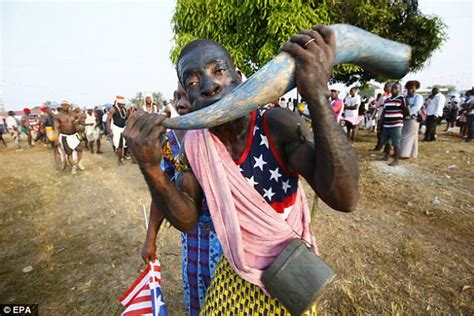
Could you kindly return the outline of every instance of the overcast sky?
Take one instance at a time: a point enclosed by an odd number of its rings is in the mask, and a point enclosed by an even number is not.
[[[0,48],[0,95],[7,110],[39,105],[46,100],[57,101],[65,99],[84,106],[109,103],[119,94],[131,99],[138,91],[161,91],[166,98],[170,98],[176,86],[176,74],[169,58],[172,42],[171,22],[175,1],[113,1],[109,0],[89,1],[22,1],[0,0]],[[460,89],[467,89],[474,85],[473,68],[473,22],[474,1],[465,1],[419,0],[421,12],[439,15],[447,25],[449,39],[433,57],[423,71],[416,74],[409,74],[405,79],[419,79],[424,87],[434,84],[454,84]]]

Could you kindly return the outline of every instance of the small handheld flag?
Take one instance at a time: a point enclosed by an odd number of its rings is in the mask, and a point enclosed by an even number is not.
[[[160,264],[158,260],[153,261],[155,262],[151,262],[138,278],[119,300],[121,304],[125,306],[126,310],[121,314],[124,316],[137,316],[141,315],[158,316],[167,316],[167,311],[163,299],[160,286],[161,282],[161,273]]]

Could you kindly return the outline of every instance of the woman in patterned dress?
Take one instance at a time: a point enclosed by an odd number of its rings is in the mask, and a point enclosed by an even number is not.
[[[180,237],[182,248],[182,275],[184,294],[185,310],[187,315],[199,315],[204,303],[205,294],[211,282],[218,261],[221,256],[222,252],[221,246],[217,238],[208,208],[203,204],[203,212],[199,215],[198,224],[191,232],[181,232]],[[184,165],[180,162],[179,156],[181,149],[181,144],[185,135],[185,131],[179,130],[172,130],[166,133],[167,141],[162,145],[163,157],[161,164],[162,168],[171,181],[175,182]],[[152,209],[150,217],[150,225],[147,234],[147,239],[142,250],[142,258],[147,262],[156,258],[156,248],[155,244],[158,231],[164,218],[162,214],[159,218],[155,215],[160,211],[152,204]],[[173,103],[179,115],[185,115],[191,111],[191,107],[188,101],[184,90],[180,83],[178,89],[174,94],[174,98]]]

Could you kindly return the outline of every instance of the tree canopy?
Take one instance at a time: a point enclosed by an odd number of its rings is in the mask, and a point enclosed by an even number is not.
[[[199,38],[212,39],[227,47],[236,64],[248,77],[275,56],[286,41],[301,29],[310,28],[316,24],[328,24],[345,23],[357,26],[386,38],[412,45],[412,59],[411,70],[420,70],[434,51],[439,48],[446,38],[445,25],[438,17],[425,15],[419,11],[417,0],[299,0],[177,0],[175,13],[172,20],[175,44],[171,52],[171,61],[175,63],[182,47],[191,40]],[[353,65],[338,65],[333,72],[333,80],[348,83],[358,81],[363,83],[373,79],[381,81],[389,78],[378,77]]]

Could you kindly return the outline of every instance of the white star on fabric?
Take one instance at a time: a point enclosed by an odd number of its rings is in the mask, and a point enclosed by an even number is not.
[[[258,126],[254,126],[253,135],[255,136],[256,131],[260,129],[259,128]]]
[[[258,181],[257,183],[254,179],[254,176],[253,176],[249,178],[246,178],[246,179],[249,183],[250,184],[254,187],[256,186],[254,185],[258,185]]]
[[[261,154],[258,158],[256,157],[252,157],[255,159],[255,163],[253,167],[254,168],[258,167],[259,168],[260,168],[262,172],[263,170],[263,166],[268,163],[264,161],[263,158],[263,154]]]
[[[265,198],[266,196],[270,202],[272,198],[275,193],[272,192],[272,188],[271,186],[268,190],[264,188],[263,191],[264,189],[264,193],[263,197]]]
[[[158,311],[161,307],[162,306],[166,304],[162,301],[161,296],[162,295],[159,295],[155,302],[156,303],[155,305]]]
[[[268,149],[269,147],[269,145],[267,137],[265,135],[261,134],[260,137],[261,135],[261,140],[260,145],[265,145]]]
[[[238,168],[240,173],[243,173],[243,170],[239,164]]]
[[[282,182],[283,186],[284,187],[282,187],[286,195],[287,190],[292,187],[291,186],[289,183],[290,180],[288,179],[289,180],[285,181]]]
[[[279,177],[283,176],[279,173],[278,168],[277,166],[274,170],[269,169],[269,170],[271,174],[270,180],[274,179],[278,184],[279,181]]]

